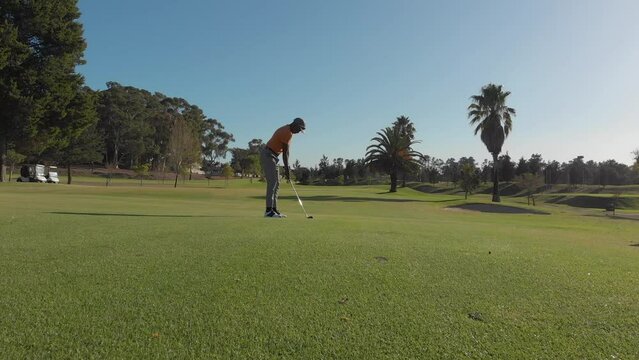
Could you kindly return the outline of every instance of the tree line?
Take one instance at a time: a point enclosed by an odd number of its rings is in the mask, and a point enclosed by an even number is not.
[[[0,152],[0,181],[6,181],[5,165],[13,165],[24,162],[49,162],[67,166],[71,182],[71,164],[101,163],[114,168],[123,167],[133,169],[144,167],[165,171],[183,172],[197,164],[205,168],[211,166],[228,151],[228,145],[234,138],[218,120],[207,117],[200,108],[184,99],[109,82],[106,90],[96,91],[85,86],[83,77],[76,72],[76,67],[84,63],[83,55],[86,45],[76,0],[62,0],[54,2],[7,0],[0,7]]]
[[[639,183],[639,157],[635,166],[629,166],[611,159],[602,162],[586,161],[580,156],[568,162],[559,162],[555,160],[544,161],[541,154],[533,154],[528,158],[523,157],[514,162],[508,153],[498,157],[499,182],[517,182],[522,176],[531,175],[539,177],[542,185],[566,184],[571,185],[626,185]],[[485,183],[493,181],[493,162],[487,159],[479,162],[473,156],[443,159],[425,154],[418,154],[412,166],[406,168],[400,180],[435,184],[442,183],[455,187],[464,187],[466,182]],[[316,166],[304,167],[297,160],[292,166],[292,171],[297,182],[304,184],[323,185],[355,185],[387,182],[390,175],[383,179],[384,171],[370,166],[365,158],[353,159],[336,158],[330,159],[324,154]],[[234,172],[243,176],[259,177],[261,172],[259,165],[259,150],[252,150],[253,145],[248,148],[232,148],[233,158],[231,162]],[[253,139],[253,143],[257,142],[262,143],[260,139]]]
[[[530,174],[543,177],[544,184],[550,185],[554,184],[585,185],[625,185],[634,184],[639,181],[639,173],[637,173],[637,166],[629,166],[618,162],[612,159],[600,162],[590,160],[586,162],[583,157],[579,156],[568,162],[559,162],[555,160],[545,161],[540,154],[533,154],[527,159],[522,157],[515,163],[507,153],[498,157],[499,181],[504,182],[511,182],[525,174]],[[463,157],[458,159],[450,158],[445,161],[437,158],[432,158],[426,155],[423,159],[420,175],[412,178],[432,183],[443,182],[457,184],[461,179],[462,166],[468,164],[475,169],[481,182],[487,182],[492,181],[492,172],[493,162],[486,159],[480,164],[472,157]]]
[[[112,168],[134,169],[142,173],[149,170],[175,172],[177,185],[177,176],[198,166],[209,173],[234,173],[252,178],[261,176],[259,150],[265,145],[261,139],[252,139],[246,148],[228,148],[234,139],[220,121],[209,117],[197,106],[183,99],[109,81],[105,90],[96,91],[85,86],[83,77],[76,72],[76,67],[84,63],[83,55],[86,45],[76,0],[36,1],[5,0],[0,7],[0,163],[0,182],[5,180],[5,166],[28,162],[56,163],[66,167],[71,182],[71,165],[97,163]],[[317,166],[303,168],[297,160],[292,167],[294,178],[304,184],[354,184],[384,181],[390,177],[390,191],[396,191],[399,181],[449,182],[470,191],[480,182],[493,182],[493,201],[499,201],[499,181],[512,181],[527,174],[542,178],[544,183],[619,185],[639,182],[639,150],[634,152],[636,162],[632,167],[610,160],[602,162],[586,161],[581,155],[568,162],[544,161],[540,154],[532,154],[530,158],[513,161],[508,154],[501,154],[503,145],[512,130],[516,110],[506,105],[510,92],[504,90],[501,85],[487,84],[478,95],[471,96],[467,111],[470,123],[492,157],[479,164],[473,157],[442,160],[415,151],[415,126],[407,116],[400,116],[389,126],[378,131],[367,148],[363,158],[351,159],[337,158],[330,160],[324,155]],[[225,168],[221,161],[230,150],[232,155],[230,163]]]
[[[505,141],[512,131],[516,110],[507,105],[507,99],[512,94],[500,85],[488,84],[481,88],[481,93],[470,97],[471,102],[467,109],[470,125],[474,127],[474,134],[479,135],[487,150],[492,156],[492,161],[484,160],[480,166],[473,157],[463,157],[458,160],[451,158],[445,161],[419,153],[412,148],[418,141],[414,141],[415,127],[407,116],[399,116],[391,127],[384,128],[371,140],[373,144],[368,147],[365,160],[366,165],[389,174],[391,183],[390,192],[396,191],[397,177],[401,174],[404,184],[407,176],[414,180],[432,182],[445,181],[460,185],[467,195],[482,182],[493,181],[492,199],[495,203],[500,201],[499,182],[517,180],[530,190],[536,185],[564,183],[568,184],[621,185],[639,183],[639,149],[634,151],[635,163],[632,167],[611,159],[603,162],[585,161],[583,156],[578,156],[566,164],[555,161],[544,162],[540,154],[532,154],[529,159],[521,158],[517,163],[513,162],[508,154],[500,155]]]

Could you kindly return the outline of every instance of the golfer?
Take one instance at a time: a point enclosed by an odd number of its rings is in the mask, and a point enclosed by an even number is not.
[[[262,151],[260,157],[261,161],[261,165],[264,171],[267,184],[266,195],[266,210],[264,216],[271,218],[284,218],[287,216],[280,213],[277,207],[277,202],[280,182],[278,165],[279,159],[279,155],[283,153],[284,175],[287,181],[290,181],[289,154],[290,145],[293,135],[305,131],[305,123],[303,119],[299,118],[295,118],[292,123],[283,126],[277,129]]]

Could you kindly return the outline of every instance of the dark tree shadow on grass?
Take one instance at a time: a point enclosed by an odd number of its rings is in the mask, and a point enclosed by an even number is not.
[[[394,202],[398,203],[419,202],[434,202],[432,203],[443,202],[456,201],[459,199],[435,200],[429,200],[407,199],[386,198],[366,197],[347,197],[328,195],[315,195],[313,196],[301,196],[302,200],[307,201],[330,201],[353,202]],[[279,199],[296,200],[298,199],[294,196],[280,196]],[[257,199],[264,199],[264,196],[253,196],[250,198]]]
[[[228,216],[200,215],[174,215],[152,214],[138,214],[116,213],[99,213],[77,212],[48,212],[48,214],[65,215],[91,216],[102,216],[125,217],[146,217],[169,218],[215,218],[224,217],[229,218],[235,216]]]
[[[546,215],[550,215],[550,213],[538,210],[532,209],[521,208],[512,206],[496,204],[474,203],[469,203],[448,207],[455,209],[455,208],[465,210],[489,213],[514,214],[523,214]]]

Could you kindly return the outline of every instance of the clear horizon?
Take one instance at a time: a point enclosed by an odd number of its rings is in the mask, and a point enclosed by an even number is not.
[[[588,160],[603,161],[609,159],[632,165],[632,150],[639,148],[639,111],[635,105],[639,95],[639,49],[636,45],[639,29],[635,16],[639,11],[638,1],[499,1],[476,2],[364,1],[305,3],[293,1],[210,2],[197,0],[176,3],[166,0],[128,2],[124,1],[94,2],[79,0],[88,48],[85,53],[87,64],[79,67],[89,87],[103,90],[108,80],[182,98],[201,107],[208,116],[220,120],[237,141],[231,147],[245,147],[253,137],[267,141],[275,129],[299,116],[307,121],[307,133],[294,137],[290,159],[299,159],[304,166],[315,166],[321,157],[362,158],[374,134],[401,115],[409,116],[417,128],[416,138],[423,141],[416,150],[442,159],[472,156],[480,162],[490,157],[479,137],[474,135],[465,114],[469,99],[488,83],[498,83],[512,93],[508,103],[518,111],[511,134],[503,148],[515,160],[539,152],[544,159],[566,162],[582,154]]]

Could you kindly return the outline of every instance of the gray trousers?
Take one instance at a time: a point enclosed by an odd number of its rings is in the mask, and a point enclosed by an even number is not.
[[[280,182],[279,179],[279,170],[278,166],[279,158],[266,146],[261,152],[260,161],[261,159],[261,165],[264,172],[267,184],[266,195],[266,207],[273,208],[277,208],[277,202]]]

